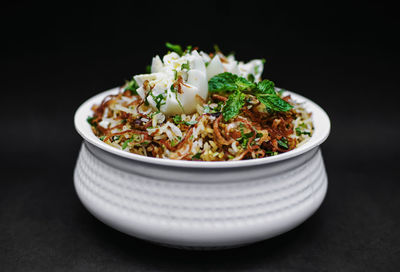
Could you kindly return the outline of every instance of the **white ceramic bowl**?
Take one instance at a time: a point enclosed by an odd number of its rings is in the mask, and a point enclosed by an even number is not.
[[[327,177],[319,145],[328,137],[330,130],[330,121],[326,113],[315,103],[293,92],[288,92],[296,101],[303,102],[306,109],[312,113],[315,130],[313,135],[307,143],[289,152],[271,157],[241,161],[213,162],[183,161],[152,158],[121,151],[102,142],[93,134],[86,120],[91,113],[91,105],[100,103],[106,95],[118,92],[117,88],[93,96],[80,106],[75,115],[75,128],[84,139],[74,173],[75,188],[81,201],[91,213],[106,224],[127,234],[164,245],[194,249],[235,247],[263,240],[285,232],[299,225],[314,213],[324,199],[327,188]]]

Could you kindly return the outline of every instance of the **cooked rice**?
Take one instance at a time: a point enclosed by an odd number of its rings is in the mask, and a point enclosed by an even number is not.
[[[139,95],[135,95],[122,87],[117,94],[107,96],[100,105],[92,106],[93,116],[90,120],[93,131],[98,138],[108,144],[123,151],[151,157],[184,160],[219,161],[253,159],[277,155],[292,150],[307,141],[313,133],[313,125],[310,114],[304,109],[302,104],[293,101],[289,95],[281,97],[294,107],[288,112],[268,112],[263,104],[250,94],[246,94],[246,102],[237,117],[225,122],[220,111],[221,105],[226,98],[223,94],[212,95],[207,103],[197,107],[197,112],[193,114],[168,117],[146,105]]]

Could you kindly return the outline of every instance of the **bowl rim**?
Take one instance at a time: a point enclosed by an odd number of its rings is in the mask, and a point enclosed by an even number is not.
[[[157,158],[149,157],[120,150],[101,141],[95,136],[86,118],[91,115],[91,107],[95,104],[99,104],[105,96],[118,92],[121,87],[116,87],[97,94],[83,102],[76,111],[74,117],[74,121],[75,129],[82,138],[94,146],[114,155],[135,161],[143,162],[156,165],[198,168],[223,168],[251,166],[274,163],[296,157],[309,151],[319,146],[326,140],[329,135],[331,127],[330,119],[325,111],[321,107],[311,100],[294,92],[278,88],[275,89],[284,91],[285,94],[290,94],[294,100],[303,103],[307,111],[311,112],[314,126],[314,132],[311,138],[302,145],[290,151],[274,156],[263,158],[235,161],[197,161],[177,160],[162,158]]]

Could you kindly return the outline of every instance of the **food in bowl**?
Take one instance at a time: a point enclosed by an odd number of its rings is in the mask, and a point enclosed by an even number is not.
[[[158,56],[154,57],[149,73],[138,75],[121,87],[117,93],[106,96],[101,103],[92,107],[93,115],[88,117],[93,133],[102,141],[120,150],[145,156],[180,160],[221,161],[254,159],[267,157],[290,151],[303,144],[312,136],[314,128],[310,113],[303,108],[301,103],[295,101],[281,89],[276,88],[272,81],[261,78],[264,61],[259,59],[246,63],[237,61],[233,55],[225,56],[217,47],[214,53],[207,54],[189,46],[184,51],[179,45],[166,44],[170,50],[162,59]]]

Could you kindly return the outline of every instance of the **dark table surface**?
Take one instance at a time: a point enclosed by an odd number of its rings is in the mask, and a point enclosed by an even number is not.
[[[393,37],[399,28],[392,8],[383,4],[346,7],[324,4],[313,10],[299,11],[299,7],[273,6],[270,12],[254,6],[216,5],[207,1],[208,9],[166,24],[173,16],[186,10],[181,6],[170,13],[168,5],[153,13],[151,4],[138,7],[134,5],[74,7],[63,5],[49,8],[30,4],[12,4],[3,10],[4,42],[7,47],[2,62],[2,120],[0,203],[0,271],[302,271],[400,271],[400,220],[399,121],[400,113],[398,99],[399,61]],[[209,52],[215,42],[227,52],[234,50],[238,59],[246,60],[262,57],[266,59],[264,77],[275,81],[276,85],[300,93],[316,102],[326,110],[332,121],[331,135],[322,147],[329,179],[328,193],[320,209],[307,221],[295,229],[278,237],[249,246],[231,250],[208,252],[186,251],[161,247],[127,236],[99,222],[83,207],[74,191],[72,175],[81,141],[73,126],[73,113],[81,103],[94,94],[121,84],[135,74],[141,73],[154,55],[165,53],[163,46],[165,41],[197,45]]]

